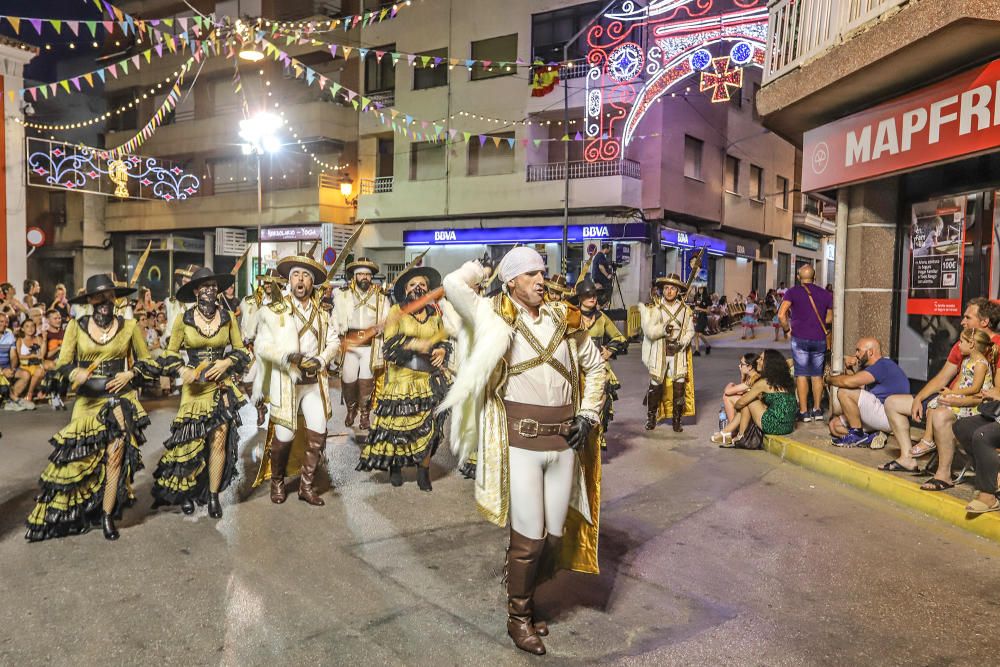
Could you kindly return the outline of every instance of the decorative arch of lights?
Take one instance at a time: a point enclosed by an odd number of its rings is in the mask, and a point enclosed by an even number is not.
[[[632,0],[624,0],[610,8],[587,33],[587,62],[589,66],[585,84],[585,159],[590,162],[612,161],[623,157],[623,151],[633,139],[640,122],[653,103],[692,75],[700,75],[699,88],[715,102],[728,101],[732,93],[742,89],[744,67],[762,67],[765,61],[768,15],[766,0],[651,0],[645,7]]]

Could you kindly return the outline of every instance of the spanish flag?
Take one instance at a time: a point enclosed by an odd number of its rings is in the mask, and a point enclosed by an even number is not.
[[[534,61],[532,69],[532,82],[531,86],[532,90],[531,95],[534,97],[541,97],[546,95],[552,91],[559,82],[559,65],[547,65],[539,61]]]

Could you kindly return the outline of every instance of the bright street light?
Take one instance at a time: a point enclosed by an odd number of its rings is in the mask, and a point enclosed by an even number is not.
[[[267,112],[262,112],[250,118],[240,121],[239,137],[249,145],[250,151],[244,146],[244,153],[254,152],[260,153],[271,153],[280,150],[281,144],[275,133],[284,125],[284,120],[277,115]]]

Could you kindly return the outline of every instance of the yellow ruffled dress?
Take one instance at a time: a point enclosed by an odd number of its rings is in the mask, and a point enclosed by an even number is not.
[[[56,369],[67,377],[74,368],[95,366],[99,363],[125,360],[137,374],[132,385],[116,395],[96,398],[78,396],[74,404],[70,423],[50,439],[53,450],[40,478],[40,490],[35,507],[27,519],[26,540],[37,541],[85,532],[100,521],[103,503],[107,446],[119,438],[125,438],[126,442],[116,494],[115,518],[119,518],[128,498],[128,489],[137,471],[143,469],[139,447],[146,441],[142,431],[151,423],[138,398],[136,388],[141,381],[153,379],[158,372],[151,361],[142,333],[135,320],[119,318],[115,335],[105,343],[96,342],[88,333],[89,315],[68,324]],[[91,378],[103,377],[96,371]]]
[[[209,491],[209,452],[212,433],[220,426],[227,426],[224,466],[220,491],[224,491],[236,477],[238,465],[238,429],[241,423],[238,411],[247,399],[234,380],[245,373],[250,363],[250,356],[245,347],[236,320],[229,312],[220,309],[221,320],[217,330],[208,335],[196,326],[193,307],[176,318],[167,349],[158,361],[164,375],[175,375],[185,366],[180,350],[190,351],[192,366],[199,368],[193,361],[196,355],[214,350],[216,358],[229,358],[233,364],[226,376],[217,382],[193,382],[182,387],[181,399],[177,415],[171,425],[171,434],[165,443],[165,450],[154,473],[154,506],[177,504],[189,499],[200,504],[207,503]],[[212,363],[206,362],[200,372],[206,370]]]
[[[429,372],[412,368],[414,358],[420,356],[404,347],[413,339],[436,341],[435,348],[442,347],[450,353],[450,345],[445,337],[443,320],[436,306],[428,306],[423,312],[427,318],[421,322],[412,314],[404,314],[396,304],[390,311],[384,333],[385,378],[382,385],[375,395],[372,428],[356,469],[360,471],[387,470],[391,467],[416,466],[428,456],[433,456],[441,439],[445,415],[435,415],[434,410],[446,394],[451,381],[446,367]]]

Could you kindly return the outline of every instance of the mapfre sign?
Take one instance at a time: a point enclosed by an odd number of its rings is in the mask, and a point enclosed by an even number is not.
[[[960,74],[934,85],[810,131],[804,134],[802,184],[803,191],[814,191],[883,176],[934,163],[982,152],[1000,150],[1000,59]]]

